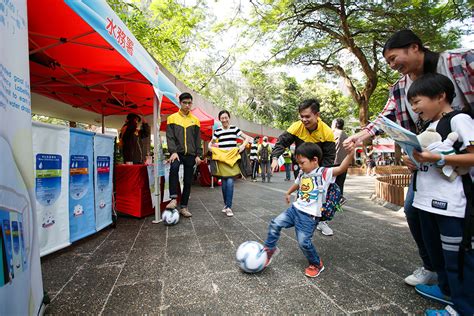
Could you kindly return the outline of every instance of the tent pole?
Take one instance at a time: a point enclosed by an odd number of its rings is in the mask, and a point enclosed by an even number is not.
[[[161,181],[160,177],[158,173],[158,166],[161,162],[162,158],[161,152],[162,152],[160,135],[159,134],[159,128],[161,121],[161,103],[161,95],[159,98],[154,91],[153,112],[153,118],[154,146],[153,153],[154,161],[153,165],[154,171],[154,184],[155,218],[152,223],[156,224],[162,222],[161,217],[161,211],[160,207],[161,197]]]
[[[102,130],[102,134],[105,134],[105,117],[103,113],[102,112],[101,118]]]

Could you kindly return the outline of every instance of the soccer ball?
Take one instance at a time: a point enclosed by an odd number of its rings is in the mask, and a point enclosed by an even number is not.
[[[176,209],[166,209],[162,214],[162,219],[165,225],[174,225],[178,223],[179,221],[180,216],[178,210]]]
[[[264,249],[263,245],[255,241],[248,241],[241,244],[238,248],[236,254],[236,259],[239,266],[244,272],[251,273],[256,273],[261,271],[265,268],[265,264],[267,260],[267,254]]]

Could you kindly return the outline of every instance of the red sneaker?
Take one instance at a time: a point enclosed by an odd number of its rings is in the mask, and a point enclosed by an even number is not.
[[[313,278],[319,276],[320,273],[324,270],[324,266],[322,260],[320,260],[320,264],[318,266],[316,265],[310,264],[305,270],[305,276]]]
[[[264,267],[265,269],[271,262],[273,257],[279,254],[280,251],[278,247],[274,247],[276,248],[270,250],[269,248],[265,247],[264,246],[263,250],[266,251],[267,255],[267,260]]]

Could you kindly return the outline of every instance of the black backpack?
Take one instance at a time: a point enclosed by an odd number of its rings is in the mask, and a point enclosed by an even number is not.
[[[469,173],[462,176],[462,180],[464,191],[466,198],[466,206],[464,227],[463,236],[459,253],[459,277],[463,278],[463,273],[464,253],[473,249],[471,239],[474,235],[474,205],[473,196],[474,187]],[[447,138],[448,134],[452,132],[451,125],[451,119],[458,114],[464,113],[460,111],[452,111],[452,112],[445,114],[438,123],[436,130],[441,136],[443,141]],[[457,154],[464,153],[460,149],[462,145],[458,140],[453,146]]]
[[[261,161],[268,161],[269,159],[269,148],[268,150],[269,144],[268,144],[265,146],[261,145],[260,156]]]

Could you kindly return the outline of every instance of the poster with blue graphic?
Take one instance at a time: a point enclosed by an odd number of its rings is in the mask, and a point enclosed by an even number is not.
[[[27,0],[0,0],[0,189],[0,315],[42,315],[43,299],[43,289],[39,250],[38,233],[39,228],[35,206],[35,189],[34,168],[32,148],[31,103],[28,36]],[[14,266],[19,266],[15,271]]]
[[[36,155],[36,190],[35,188],[37,202],[44,206],[49,206],[54,204],[59,197],[61,193],[62,158],[61,155],[51,154],[43,154],[41,153]],[[54,217],[49,221],[43,223],[43,227],[48,227],[54,225]]]
[[[69,128],[62,126],[33,122],[32,134],[33,136],[33,154],[35,165],[35,181],[36,185],[35,192],[39,231],[40,255],[43,256],[56,251],[70,245],[69,210],[69,155],[70,135]]]
[[[113,180],[113,164],[114,142],[115,137],[99,134],[94,135],[94,156],[95,166],[94,170],[95,182],[95,202],[96,224],[96,230],[98,231],[106,227],[112,223],[112,208]]]
[[[1,225],[3,243],[2,247],[4,250],[5,262],[3,262],[4,281],[3,285],[12,281],[14,277],[13,256],[13,246],[11,226],[10,213],[9,211],[0,209],[0,227]]]
[[[70,129],[70,150],[69,173],[69,214],[70,236],[70,241],[73,242],[95,233],[96,229],[94,205],[93,169],[93,133],[75,129]]]

